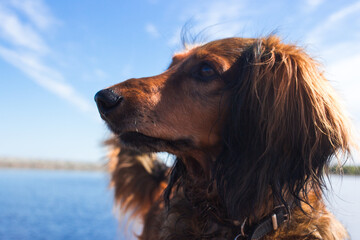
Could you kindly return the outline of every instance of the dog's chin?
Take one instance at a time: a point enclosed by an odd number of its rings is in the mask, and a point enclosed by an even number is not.
[[[148,136],[139,132],[135,132],[129,131],[131,132],[126,132],[118,134],[120,140],[123,145],[130,148],[133,148],[142,152],[167,152],[175,154],[182,151],[187,150],[193,147],[193,143],[190,139],[186,139],[168,140],[155,137]]]

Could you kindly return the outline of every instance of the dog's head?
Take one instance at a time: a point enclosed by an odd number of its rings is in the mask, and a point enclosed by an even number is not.
[[[227,107],[228,90],[225,91],[226,81],[236,77],[235,69],[231,69],[242,51],[246,48],[251,40],[241,39],[225,39],[189,49],[179,54],[175,54],[170,65],[166,71],[156,76],[138,79],[131,79],[98,92],[95,97],[101,116],[105,120],[112,131],[118,135],[123,145],[137,148],[142,151],[166,151],[181,157],[196,159],[204,168],[208,168],[208,161],[211,156],[216,156],[221,150],[221,140],[222,125]]]
[[[151,152],[164,151],[176,154],[183,162],[188,170],[201,169],[215,182],[229,214],[239,218],[253,212],[266,201],[270,191],[279,201],[284,201],[289,195],[298,204],[305,199],[309,188],[321,190],[323,169],[333,155],[340,151],[349,152],[351,139],[347,120],[338,103],[336,95],[328,82],[319,71],[316,63],[298,47],[281,43],[276,37],[257,39],[230,38],[211,42],[201,46],[194,47],[175,55],[168,69],[159,75],[140,79],[131,79],[98,92],[95,97],[101,116],[107,123],[109,127],[120,139],[123,145]]]

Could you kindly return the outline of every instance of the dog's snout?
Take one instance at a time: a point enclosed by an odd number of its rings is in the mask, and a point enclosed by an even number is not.
[[[123,98],[123,97],[117,94],[112,90],[108,89],[104,89],[96,93],[95,97],[94,98],[96,102],[98,108],[100,112],[104,114],[107,113],[119,105]]]

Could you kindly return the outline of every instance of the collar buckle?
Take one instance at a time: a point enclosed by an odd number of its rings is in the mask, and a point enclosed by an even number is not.
[[[250,233],[248,234],[245,233],[245,226],[248,219],[249,218],[245,218],[241,225],[240,232],[234,239],[234,240],[238,240],[242,237],[244,237],[248,239],[258,239],[264,236],[273,230],[278,230],[279,226],[288,221],[289,221],[290,217],[287,209],[284,205],[280,205],[275,207],[272,213],[263,219],[257,224],[254,226],[250,228]]]
[[[277,230],[278,229],[278,225],[277,218],[276,214],[274,213],[271,217],[272,222],[273,230]]]

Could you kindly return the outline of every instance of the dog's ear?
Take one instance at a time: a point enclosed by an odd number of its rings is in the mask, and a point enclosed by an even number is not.
[[[244,51],[230,71],[235,72],[239,76],[235,79],[228,79],[227,84],[229,110],[223,131],[224,141],[223,151],[219,156],[213,170],[213,176],[220,194],[231,217],[240,219],[254,214],[260,216],[261,206],[266,206],[272,195],[278,201],[285,203],[291,198],[298,206],[303,201],[307,202],[307,194],[309,187],[317,191],[323,188],[323,171],[332,157],[340,152],[350,153],[351,140],[348,121],[341,109],[337,97],[329,83],[319,71],[317,63],[296,46],[282,44],[276,36],[256,41]]]
[[[114,189],[115,204],[119,205],[123,212],[128,212],[130,217],[144,217],[149,211],[154,202],[158,200],[166,186],[167,179],[166,175],[168,170],[167,166],[157,159],[156,154],[150,153],[142,153],[137,150],[123,147],[120,142],[116,137],[112,137],[104,143],[109,147],[109,158],[108,169],[111,175],[111,182],[110,184]]]

